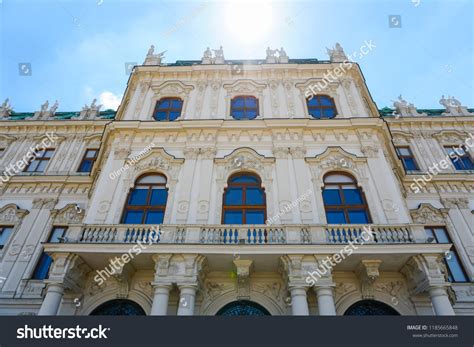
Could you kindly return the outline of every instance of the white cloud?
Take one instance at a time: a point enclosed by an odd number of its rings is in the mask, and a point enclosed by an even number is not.
[[[100,93],[99,99],[99,103],[103,105],[101,110],[114,109],[112,110],[117,110],[117,109],[120,104],[122,97],[114,94],[111,92],[107,91]]]

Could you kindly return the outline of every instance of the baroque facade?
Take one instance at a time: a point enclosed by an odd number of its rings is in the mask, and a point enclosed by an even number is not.
[[[35,113],[15,113],[7,101],[0,108],[0,276],[0,315],[78,315],[101,314],[192,315],[240,314],[303,315],[383,314],[420,315],[474,315],[474,157],[468,146],[474,133],[474,113],[454,98],[441,98],[442,109],[418,110],[400,96],[392,108],[376,109],[359,66],[348,62],[339,44],[327,60],[287,58],[286,52],[267,49],[266,60],[238,61],[224,59],[223,49],[205,52],[201,60],[164,64],[151,47],[144,64],[134,68],[118,111],[101,111],[95,101],[80,112],[57,112],[57,101],[50,110],[47,102]],[[367,231],[369,238],[361,243],[361,231]],[[350,244],[352,252],[341,252]]]

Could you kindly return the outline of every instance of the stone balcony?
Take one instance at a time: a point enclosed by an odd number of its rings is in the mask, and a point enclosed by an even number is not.
[[[84,225],[69,228],[67,233],[62,240],[63,243],[96,244],[127,244],[139,242],[153,244],[209,244],[232,245],[260,245],[271,244],[314,245],[360,243],[369,244],[403,244],[426,243],[426,236],[422,225],[369,225],[358,225],[354,224],[338,225],[277,225],[273,226],[263,225],[122,225]]]

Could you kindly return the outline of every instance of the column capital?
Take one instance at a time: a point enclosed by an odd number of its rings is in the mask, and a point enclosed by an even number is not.
[[[443,254],[420,254],[410,258],[400,271],[400,272],[404,274],[407,279],[410,292],[414,295],[427,291],[432,287],[448,287],[451,285],[446,280],[445,275],[446,267],[442,264]]]

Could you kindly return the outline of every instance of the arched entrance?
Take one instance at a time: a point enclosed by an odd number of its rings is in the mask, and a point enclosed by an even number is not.
[[[96,315],[107,316],[105,315],[114,316],[142,316],[146,315],[145,311],[141,307],[141,306],[134,302],[129,300],[121,299],[113,300],[104,303],[95,309],[93,311],[90,315]]]
[[[223,307],[218,311],[216,315],[225,316],[268,316],[271,314],[264,307],[256,303],[250,301],[244,300],[232,302]]]
[[[363,300],[354,304],[347,309],[344,315],[349,316],[357,316],[378,315],[401,315],[397,311],[388,305],[384,303],[378,301],[372,300]]]

